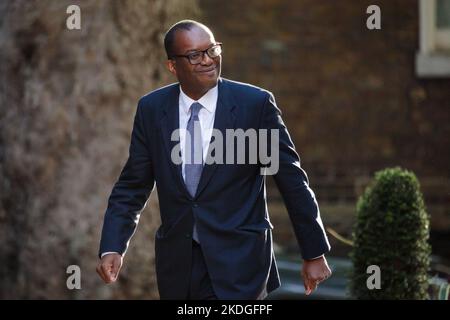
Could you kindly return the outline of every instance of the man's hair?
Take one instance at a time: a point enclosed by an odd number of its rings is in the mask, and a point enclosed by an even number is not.
[[[202,28],[207,30],[207,31],[211,32],[209,28],[203,24],[199,22],[192,20],[181,20],[170,27],[166,33],[164,39],[164,45],[168,60],[170,59],[175,55],[174,48],[175,36],[178,31],[184,30],[189,31],[196,27]]]

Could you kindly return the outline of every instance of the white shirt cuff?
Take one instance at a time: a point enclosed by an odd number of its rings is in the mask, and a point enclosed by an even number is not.
[[[308,261],[313,260],[319,259],[320,258],[324,256],[324,254],[323,254],[319,256],[314,258],[308,259],[307,258]]]
[[[105,252],[101,254],[101,258],[102,258],[106,255],[111,254],[120,254],[117,252]]]

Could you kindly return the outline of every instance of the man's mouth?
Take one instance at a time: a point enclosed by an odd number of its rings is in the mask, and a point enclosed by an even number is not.
[[[203,70],[199,70],[198,73],[210,73],[214,72],[216,68],[214,67],[215,68],[211,68]]]

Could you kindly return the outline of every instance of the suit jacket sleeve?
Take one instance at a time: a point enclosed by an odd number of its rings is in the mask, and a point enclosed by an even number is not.
[[[301,168],[299,156],[296,151],[287,129],[281,117],[281,111],[276,105],[275,100],[272,94],[268,92],[264,105],[262,119],[262,127],[269,130],[274,129],[278,129],[279,135],[279,166],[278,170],[274,175],[274,179],[285,203],[289,216],[294,228],[294,232],[304,259],[313,259],[329,251],[330,247],[321,219],[320,214],[319,207],[313,191],[309,186],[309,182],[306,172]],[[271,153],[270,143],[268,143],[269,148],[269,153]]]
[[[113,188],[108,201],[108,206],[105,214],[101,240],[100,245],[99,256],[105,252],[118,252],[123,256],[128,247],[129,242],[135,231],[138,223],[141,211],[143,210],[154,186],[154,177],[151,159],[149,143],[144,128],[144,121],[142,113],[142,105],[141,101],[138,105],[134,120],[128,159],[120,174],[119,178]]]

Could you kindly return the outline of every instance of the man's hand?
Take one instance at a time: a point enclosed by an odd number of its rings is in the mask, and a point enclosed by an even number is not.
[[[110,253],[112,254],[107,254],[102,257],[96,269],[97,272],[105,283],[110,283],[115,282],[119,274],[120,270],[122,266],[123,258],[120,254],[116,253]]]
[[[309,295],[316,289],[318,284],[331,276],[331,271],[327,263],[325,256],[320,256],[322,257],[316,259],[310,260],[304,260],[303,264],[302,273],[306,294]]]

